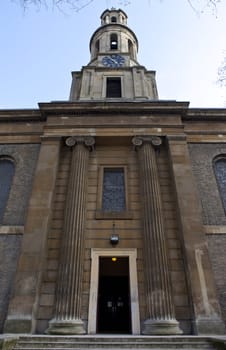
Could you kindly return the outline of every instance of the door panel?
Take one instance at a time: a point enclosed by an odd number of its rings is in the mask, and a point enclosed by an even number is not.
[[[123,333],[121,334],[131,333],[131,322],[130,299],[130,293],[128,272],[125,268],[125,260],[123,265],[122,263],[120,268],[120,261],[118,261],[118,265],[115,264],[111,266],[111,261],[106,261],[106,257],[105,260],[100,260],[100,264],[105,264],[104,268],[100,266],[98,300],[97,329],[99,333]],[[106,275],[107,271],[106,267],[108,264],[110,267],[108,271],[110,275]],[[105,271],[103,276],[101,272]]]

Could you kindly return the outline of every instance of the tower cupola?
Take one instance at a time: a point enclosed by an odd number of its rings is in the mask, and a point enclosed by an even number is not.
[[[106,10],[102,13],[101,18],[101,25],[109,24],[112,23],[116,23],[120,24],[127,25],[127,16],[125,12],[119,9],[119,11],[113,8],[110,10]]]
[[[72,73],[73,77],[70,98],[71,101],[80,100],[86,101],[99,100],[105,100],[112,101],[117,99],[132,101],[130,100],[158,99],[158,97],[154,71],[147,71],[145,67],[140,65],[137,60],[138,46],[138,41],[136,35],[127,25],[127,16],[125,12],[120,9],[111,8],[104,11],[101,16],[101,24],[93,34],[90,40],[90,62],[82,68],[82,71]]]
[[[134,33],[127,25],[127,16],[125,12],[120,9],[118,10],[113,8],[110,10],[106,10],[102,13],[101,18],[101,26],[96,30],[91,38],[90,43],[91,60],[90,64],[97,64],[98,66],[104,64],[103,57],[106,54],[119,54],[123,55],[123,60],[126,66],[133,66],[137,64],[138,41]]]

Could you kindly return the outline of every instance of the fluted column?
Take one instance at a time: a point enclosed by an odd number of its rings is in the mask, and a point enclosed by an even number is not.
[[[67,197],[66,202],[64,228],[62,240],[62,245],[61,260],[59,269],[58,284],[56,298],[55,316],[50,322],[47,332],[51,334],[85,334],[85,328],[81,316],[82,278],[83,266],[84,242],[85,213],[86,191],[87,167],[88,169],[89,150],[94,144],[94,138],[90,137],[70,137],[66,139],[66,145],[72,148],[72,155]]]
[[[144,248],[147,292],[147,303],[148,319],[144,322],[142,334],[160,334],[165,335],[182,333],[175,318],[174,304],[172,298],[172,293],[167,254],[162,205],[158,172],[156,158],[155,148],[161,146],[161,139],[158,137],[134,137],[132,141],[138,152],[143,193],[144,211]]]

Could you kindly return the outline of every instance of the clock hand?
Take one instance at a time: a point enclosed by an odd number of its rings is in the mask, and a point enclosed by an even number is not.
[[[118,64],[117,60],[116,60],[111,57],[110,58],[110,59],[113,63]]]

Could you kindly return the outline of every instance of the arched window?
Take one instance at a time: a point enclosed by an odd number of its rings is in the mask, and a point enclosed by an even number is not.
[[[226,155],[224,156],[222,156],[215,158],[213,165],[216,178],[219,189],[220,194],[223,204],[225,212],[226,212]]]
[[[111,21],[112,23],[116,23],[117,21],[117,19],[114,15],[112,18],[111,16]]]
[[[110,39],[110,46],[111,50],[117,50],[118,48],[118,38],[117,34],[111,34]]]
[[[2,220],[7,203],[13,178],[15,170],[15,167],[13,161],[7,158],[0,158],[0,221],[2,221]]]

